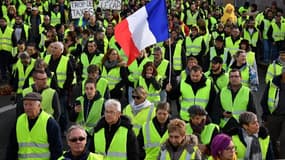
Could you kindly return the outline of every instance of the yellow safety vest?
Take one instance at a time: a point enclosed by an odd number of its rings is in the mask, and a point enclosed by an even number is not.
[[[219,132],[219,126],[213,123],[208,123],[210,124],[205,125],[203,131],[202,131],[200,136],[201,142],[201,143],[206,145],[209,144],[213,135],[214,130],[217,129]],[[188,135],[193,134],[193,131],[190,124],[188,122],[186,125],[186,134]]]
[[[161,79],[165,79],[166,78],[168,73],[166,73],[169,63],[169,61],[165,59],[163,59],[159,65],[158,64],[157,71],[159,76],[163,78]]]
[[[76,120],[76,124],[77,123],[81,125],[84,126],[85,130],[90,134],[88,135],[93,135],[93,130],[96,125],[98,121],[101,117],[101,115],[103,107],[104,100],[105,99],[101,98],[97,100],[93,102],[93,103],[86,119],[84,117],[84,110],[82,109],[81,113],[80,111]],[[76,99],[76,100],[80,101],[80,104],[83,108],[84,106],[84,98],[85,97],[81,96]]]
[[[187,19],[186,20],[186,25],[190,26],[191,25],[196,25],[197,24],[197,20],[199,13],[197,10],[193,15],[191,11],[191,10],[188,9],[186,12]]]
[[[225,46],[231,54],[232,56],[236,54],[236,53],[239,49],[239,45],[242,39],[240,38],[241,39],[234,41],[236,42],[233,42],[231,36],[229,38],[228,36],[225,40],[226,44]]]
[[[56,74],[58,85],[58,87],[62,89],[64,84],[66,80],[67,69],[68,65],[68,57],[67,57],[63,55],[61,55],[59,63],[57,67],[56,71],[55,75]],[[44,60],[48,65],[51,59],[51,55],[46,55],[46,58],[45,56]]]
[[[200,52],[202,48],[200,47],[202,47],[202,43],[204,39],[203,36],[200,36],[196,37],[193,41],[189,36],[187,37],[186,37],[185,41],[186,51],[186,55],[187,57],[192,55],[194,56],[198,56],[198,55]]]
[[[127,107],[123,110],[123,114],[129,117],[133,125],[133,130],[136,135],[136,137],[139,133],[140,128],[141,128],[144,123],[152,120],[152,119],[155,115],[155,110],[153,105],[150,106],[142,109],[142,110],[135,115],[133,114],[131,105],[127,105]]]
[[[117,67],[110,69],[107,73],[107,70],[104,65],[103,67],[101,76],[107,80],[108,81],[109,89],[110,91],[114,89],[117,84],[122,80],[120,73],[121,67]]]
[[[233,117],[238,121],[239,121],[239,118],[240,114],[246,111],[247,111],[247,106],[249,102],[250,89],[248,87],[244,86],[242,86],[239,90],[235,98],[236,99],[232,99],[232,95],[231,90],[227,87],[226,87],[221,90],[220,96],[220,100],[222,108],[226,111],[228,111],[232,112]],[[220,127],[224,127],[229,119],[227,118],[225,118],[221,120]]]
[[[139,78],[141,75],[143,68],[143,67],[146,63],[151,61],[150,59],[146,57],[146,59],[145,57],[139,65],[137,62],[137,60],[134,60],[128,67],[128,68],[130,72],[129,76],[128,77],[129,81],[134,82],[132,83],[136,83],[139,79]]]
[[[246,29],[244,29],[243,32],[243,37],[244,39],[249,41],[249,44],[253,46],[254,47],[258,46],[257,45],[257,43],[259,35],[259,31],[256,29],[254,29],[254,31],[251,35],[250,32]]]
[[[263,19],[264,25],[263,34],[262,32],[263,39],[267,40],[268,38],[267,33],[271,25],[271,21],[270,21],[267,19]]]
[[[212,82],[216,91],[217,94],[222,88],[223,88],[227,86],[229,82],[229,77],[228,73],[225,73],[218,77],[218,78],[215,83],[213,79],[210,75],[210,71],[206,72],[205,74]]]
[[[127,160],[127,137],[128,129],[124,127],[120,126],[118,130],[116,131],[108,149],[107,153],[105,153],[106,144],[105,133],[105,129],[103,128],[96,133],[94,135],[94,143],[95,153],[103,154],[104,156],[104,160]]]
[[[181,95],[181,107],[180,116],[182,120],[189,121],[189,115],[188,110],[190,106],[195,105],[199,105],[205,109],[208,103],[210,97],[211,81],[212,80],[207,79],[205,83],[206,83],[206,86],[203,87],[198,90],[194,96],[194,93],[191,85],[187,84],[185,81],[181,81],[180,87]]]
[[[242,140],[240,140],[238,135],[236,135],[232,136],[232,138],[233,142],[236,147],[237,158],[240,159],[246,158],[245,157],[246,151],[247,149],[245,145],[240,141]],[[262,160],[265,160],[266,158],[267,152],[269,145],[270,141],[270,137],[268,135],[265,139],[259,138],[258,139],[260,144],[262,157]]]
[[[54,110],[52,106],[53,99],[54,95],[56,92],[54,89],[50,88],[47,88],[43,90],[41,94],[43,98],[42,99],[41,106],[42,104],[42,110],[51,115],[51,117],[54,113]],[[23,90],[23,94],[22,92],[23,97],[27,94],[33,92],[33,88],[31,86]]]
[[[267,70],[265,81],[267,83],[270,81],[275,77],[273,76],[280,75],[282,72],[283,65],[279,64],[275,59],[272,64],[270,64]]]
[[[28,119],[27,115],[24,113],[17,119],[16,128],[16,132],[17,140],[19,148],[18,153],[18,158],[21,159],[35,159],[48,160],[50,159],[50,155],[48,139],[47,130],[46,131],[48,119],[50,118],[50,115],[42,111],[39,116],[36,122],[31,130],[29,130],[29,126]]]
[[[101,54],[98,56],[94,55],[90,62],[89,62],[88,58],[87,53],[82,53],[80,57],[80,60],[83,66],[82,71],[82,76],[83,78],[87,78],[88,75],[87,70],[87,69],[90,64],[94,64],[100,67],[101,67],[101,62],[104,55],[102,54]]]
[[[30,63],[24,72],[24,67],[22,63],[16,63],[16,65],[18,72],[18,84],[17,93],[20,94],[22,93],[24,84],[25,84],[26,79],[30,78],[28,77],[32,71],[34,67],[35,61],[35,60],[31,58],[31,62]]]
[[[268,94],[268,98],[267,102],[269,109],[270,113],[273,113],[278,106],[279,98],[279,96],[280,88],[277,86],[271,81],[269,82],[270,84]]]
[[[153,103],[156,104],[158,104],[160,101],[160,95],[161,89],[157,90],[154,88],[152,84],[151,83],[148,87],[145,80],[145,77],[144,79],[141,75],[138,82],[138,85],[136,86],[142,86],[145,90],[147,93],[147,100],[148,100]],[[156,80],[156,81],[160,82],[161,78],[158,74],[155,78]]]
[[[0,51],[3,50],[11,53],[13,48],[12,40],[13,28],[12,28],[8,26],[7,26],[4,32],[4,34],[0,28]]]
[[[145,160],[152,160],[157,158],[159,154],[161,144],[165,142],[169,136],[167,130],[162,137],[160,135],[156,129],[154,124],[153,124],[152,120],[147,122],[142,126],[142,130],[144,141],[144,148],[146,155]]]
[[[182,69],[182,59],[181,61],[182,57],[181,55],[182,47],[182,42],[183,42],[182,40],[178,40],[176,44],[173,56],[173,67],[174,71],[181,71]]]
[[[271,23],[273,31],[272,32],[272,37],[276,43],[278,41],[283,41],[285,38],[285,23],[281,23],[281,26],[280,27],[274,22]]]
[[[52,11],[51,12],[50,24],[53,26],[56,26],[57,24],[61,24],[61,13],[59,12],[56,13]]]
[[[183,151],[181,155],[178,160],[194,160],[195,158],[195,153],[197,152],[198,148],[199,147],[195,146],[193,147],[194,151],[191,153],[189,153],[185,148]],[[171,158],[169,152],[165,149],[166,150],[161,150],[160,160],[171,160]]]
[[[229,49],[225,48],[224,49],[223,55],[220,55],[220,56],[223,60],[223,65],[222,63],[223,70],[224,68],[227,72],[228,66],[227,65],[227,61],[229,54],[228,55],[228,50]],[[215,47],[213,46],[214,47],[210,47],[210,60],[212,60],[216,55],[217,57],[217,53]]]

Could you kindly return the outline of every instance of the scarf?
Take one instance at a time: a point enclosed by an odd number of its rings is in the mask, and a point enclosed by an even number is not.
[[[257,134],[251,135],[250,135],[243,129],[242,128],[243,136],[247,145],[247,149],[246,154],[244,158],[244,160],[258,160],[262,159],[262,156],[260,144],[258,139],[258,135]]]
[[[147,100],[146,99],[143,103],[136,105],[135,106],[134,101],[131,105],[132,109],[132,113],[135,115],[139,113],[142,109],[149,107],[153,104]]]
[[[118,65],[118,61],[117,60],[113,61],[110,61],[108,60],[104,62],[104,65],[106,68],[108,70],[117,66]]]

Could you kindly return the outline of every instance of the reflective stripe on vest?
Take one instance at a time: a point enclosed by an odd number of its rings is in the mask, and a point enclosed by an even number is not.
[[[127,158],[127,137],[128,129],[124,127],[120,126],[116,132],[115,133],[113,138],[107,151],[107,153],[105,153],[106,142],[105,137],[105,129],[103,128],[96,133],[94,135],[94,144],[95,152],[97,153],[101,153],[106,156],[104,158],[104,159],[109,160],[113,159],[116,160],[126,160]]]
[[[145,122],[151,121],[154,116],[155,116],[155,112],[153,104],[151,104],[151,106],[144,108],[141,110],[135,115],[133,114],[131,105],[129,105],[124,109],[123,114],[129,117],[133,125],[133,129],[136,135],[138,135],[140,129]]]
[[[182,57],[181,55],[182,45],[182,40],[178,40],[176,44],[173,56],[173,67],[174,71],[181,71],[182,69],[182,59],[181,61]]]
[[[276,43],[278,41],[283,41],[285,36],[285,23],[281,23],[281,24],[280,28],[274,21],[273,23],[271,23],[273,31],[272,32],[272,37]]]
[[[181,82],[180,89],[182,98],[181,103],[181,108],[180,115],[181,119],[186,120],[184,121],[189,121],[189,115],[188,110],[190,106],[195,105],[193,104],[199,105],[205,109],[206,105],[207,106],[209,100],[211,85],[211,80],[207,79],[205,83],[206,83],[206,86],[199,88],[195,95],[194,94],[193,90],[191,85],[188,84],[184,81]]]
[[[89,112],[86,120],[84,117],[85,117],[84,113],[84,109],[83,108],[86,108],[84,107],[85,101],[84,103],[84,98],[85,97],[81,96],[76,99],[76,100],[80,101],[80,105],[82,106],[82,110],[83,111],[80,111],[76,120],[77,123],[83,125],[86,131],[91,135],[93,135],[93,129],[96,125],[98,121],[101,117],[102,110],[103,106],[104,100],[105,99],[101,98],[93,102],[93,103],[90,107],[92,108],[88,110],[90,111]]]
[[[120,73],[120,71],[121,67],[117,67],[113,68],[108,71],[107,70],[104,65],[103,67],[101,76],[107,80],[108,81],[109,89],[110,91],[114,89],[117,84],[122,80]]]
[[[67,69],[68,65],[68,58],[66,56],[62,55],[61,55],[59,63],[56,70],[56,74],[58,85],[58,87],[62,89],[64,84],[66,80]],[[44,60],[48,65],[51,59],[51,55],[47,55]]]
[[[234,42],[233,42],[231,37],[227,37],[225,40],[226,44],[227,45],[225,45],[228,50],[231,54],[232,56],[236,54],[236,53],[239,49],[239,45],[241,41],[241,38],[237,40]]]
[[[200,36],[196,37],[193,41],[188,35],[185,40],[186,51],[186,55],[187,57],[192,55],[193,56],[198,56],[198,55],[201,50],[202,45],[201,45],[203,41],[203,36]]]
[[[18,155],[19,159],[28,159],[39,158],[44,160],[45,159],[50,159],[50,155],[48,139],[47,131],[46,131],[48,119],[50,118],[49,114],[48,114],[43,111],[42,111],[39,116],[35,124],[34,125],[30,131],[29,129],[28,118],[26,114],[25,113],[20,116],[17,120],[16,127],[16,131],[17,141],[19,146]]]
[[[148,160],[156,159],[158,157],[160,148],[160,145],[167,140],[168,136],[168,132],[166,130],[162,137],[160,135],[157,131],[154,124],[153,124],[152,120],[145,123],[142,128],[142,131],[144,139],[144,147],[146,155],[145,159]]]
[[[263,39],[267,40],[268,38],[267,33],[271,25],[271,22],[267,19],[263,19],[264,24],[263,33],[262,32]]]
[[[27,79],[34,67],[35,61],[35,59],[30,58],[31,62],[30,63],[24,72],[24,67],[22,63],[21,62],[16,64],[16,66],[18,70],[18,84],[17,93],[20,94],[22,93],[24,84],[25,84],[26,79]]]
[[[279,100],[279,96],[280,88],[275,85],[274,83],[270,82],[269,82],[270,84],[268,93],[268,97],[267,104],[269,108],[268,108],[271,113],[273,113],[276,108],[277,108]]]
[[[194,146],[196,147],[192,147],[194,148],[194,152],[190,153],[186,151],[188,150],[184,149],[179,158],[179,160],[194,160],[195,158],[195,154],[197,150],[197,146]],[[171,160],[171,158],[169,153],[166,149],[162,151],[161,150],[160,160]]]
[[[232,112],[234,118],[238,121],[239,119],[239,115],[245,111],[247,110],[247,106],[249,101],[250,90],[248,87],[242,86],[238,91],[234,100],[232,99],[232,95],[231,90],[227,87],[223,88],[221,91],[220,95],[220,99],[222,107],[225,111],[229,111]],[[222,127],[227,123],[225,122],[221,122],[224,123],[220,126]]]
[[[232,138],[233,142],[236,147],[237,158],[240,159],[244,159],[246,155],[246,151],[247,149],[245,145],[244,147],[244,145],[239,138],[239,136],[237,135],[236,135],[232,136]],[[259,138],[258,138],[260,145],[262,157],[263,160],[267,159],[266,158],[267,152],[269,145],[270,141],[270,137],[268,135],[265,139]]]
[[[283,66],[279,64],[275,59],[272,64],[270,64],[267,70],[265,81],[267,83],[272,80],[274,76],[279,75],[283,72],[282,71]]]

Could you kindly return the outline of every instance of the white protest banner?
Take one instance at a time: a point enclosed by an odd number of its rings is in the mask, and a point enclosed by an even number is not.
[[[77,19],[81,17],[81,15],[82,17],[85,11],[90,11],[88,12],[92,15],[94,14],[93,1],[91,0],[86,0],[82,1],[70,1],[71,11],[72,19]]]
[[[121,0],[99,0],[99,5],[97,6],[105,10],[106,9],[117,10],[121,10]]]

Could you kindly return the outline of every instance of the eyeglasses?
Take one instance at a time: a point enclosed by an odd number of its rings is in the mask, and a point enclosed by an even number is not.
[[[75,142],[80,141],[81,142],[85,140],[87,138],[83,137],[73,137],[75,138],[70,138],[69,141],[71,142]]]
[[[235,151],[236,150],[236,146],[228,146],[228,147],[224,149],[227,151]]]
[[[132,98],[134,99],[138,99],[138,100],[142,98],[139,96],[134,96],[133,94]]]

